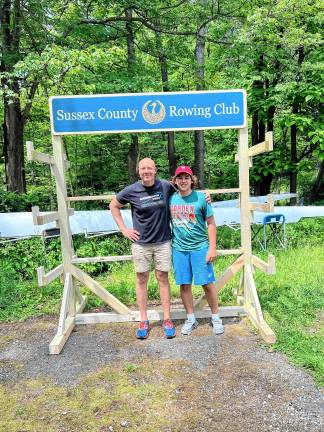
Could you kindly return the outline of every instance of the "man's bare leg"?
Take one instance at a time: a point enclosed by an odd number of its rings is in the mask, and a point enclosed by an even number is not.
[[[159,287],[160,292],[160,296],[163,310],[164,318],[164,320],[170,319],[170,286],[168,276],[168,272],[164,272],[159,270],[155,270],[156,279],[157,279]]]
[[[142,273],[136,273],[136,291],[137,303],[139,308],[140,316],[140,320],[143,321],[147,320],[147,288],[149,276],[149,272],[146,272]]]

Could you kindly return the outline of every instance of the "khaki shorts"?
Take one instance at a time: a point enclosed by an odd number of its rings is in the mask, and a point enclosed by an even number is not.
[[[154,244],[144,245],[133,243],[131,247],[134,265],[136,273],[142,273],[150,271],[151,267],[151,263],[153,259],[155,269],[160,271],[167,272],[171,271],[171,243],[172,242],[168,241],[163,243],[158,244]]]

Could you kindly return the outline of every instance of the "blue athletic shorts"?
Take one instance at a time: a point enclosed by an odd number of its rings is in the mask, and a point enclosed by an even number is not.
[[[194,278],[194,285],[205,285],[215,281],[215,278],[212,263],[206,263],[206,256],[208,251],[208,247],[197,251],[179,251],[173,248],[172,253],[173,265],[175,280],[177,285],[188,284],[192,284]]]

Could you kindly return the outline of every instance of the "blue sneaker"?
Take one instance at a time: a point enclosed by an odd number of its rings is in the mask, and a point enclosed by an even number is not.
[[[163,324],[165,335],[166,338],[170,338],[170,339],[176,336],[176,331],[173,323],[170,319],[166,319],[165,321],[164,319],[162,326]]]
[[[136,338],[141,339],[145,339],[148,337],[150,329],[149,321],[147,320],[145,321],[141,321],[139,327],[136,332]]]

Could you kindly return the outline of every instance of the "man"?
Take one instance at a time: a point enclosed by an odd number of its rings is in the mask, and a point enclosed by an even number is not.
[[[136,276],[136,291],[137,301],[140,313],[140,324],[135,336],[139,339],[145,339],[149,336],[150,327],[147,315],[147,288],[151,261],[154,261],[156,278],[159,284],[160,294],[164,317],[163,325],[166,338],[173,338],[176,334],[174,325],[170,317],[170,289],[168,274],[171,268],[171,238],[169,200],[175,190],[172,184],[167,181],[156,179],[157,170],[154,161],[149,158],[143,158],[138,165],[139,181],[125,188],[114,197],[110,204],[110,210],[122,234],[132,242],[132,253]],[[128,229],[123,222],[120,209],[129,202],[131,207],[133,222],[133,229]]]
[[[193,309],[192,281],[194,277],[195,285],[202,285],[212,313],[211,323],[214,334],[220,334],[224,332],[222,321],[218,313],[218,294],[214,284],[215,278],[212,263],[216,257],[216,227],[211,205],[207,203],[204,194],[193,190],[196,180],[189,166],[179,166],[176,171],[173,181],[179,191],[171,197],[170,204],[173,237],[172,242],[172,248],[173,264],[176,283],[180,285],[181,297],[187,313],[187,319],[181,331],[182,335],[188,335],[198,326]]]

